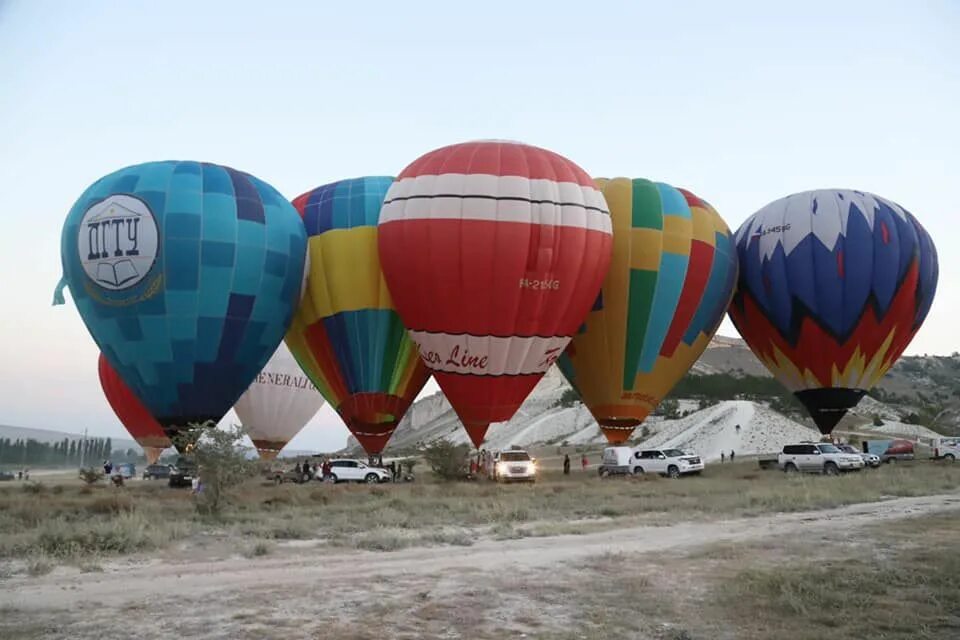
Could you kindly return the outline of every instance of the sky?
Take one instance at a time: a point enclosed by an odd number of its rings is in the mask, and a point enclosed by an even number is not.
[[[0,0],[0,378],[0,424],[121,436],[125,433],[102,396],[96,372],[97,349],[72,303],[51,307],[53,289],[60,277],[60,236],[63,220],[76,198],[97,178],[130,164],[165,159],[198,160],[230,165],[264,179],[290,198],[326,182],[363,175],[395,175],[416,157],[439,146],[479,138],[517,139],[562,153],[596,176],[649,177],[689,189],[712,203],[733,229],[769,201],[809,188],[846,187],[874,192],[905,206],[926,226],[940,250],[940,285],[932,310],[907,353],[947,353],[960,349],[953,321],[960,311],[960,295],[952,284],[960,269],[956,203],[949,199],[960,175],[960,2],[944,1],[662,2],[382,2],[64,2]],[[328,450],[343,446],[348,431],[326,406],[289,447]],[[727,320],[719,333],[737,335]]]

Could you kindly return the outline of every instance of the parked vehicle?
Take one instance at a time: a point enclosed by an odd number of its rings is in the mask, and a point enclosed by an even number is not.
[[[895,463],[899,461],[912,460],[915,458],[915,454],[914,443],[908,440],[902,439],[896,439],[892,440],[869,440],[865,441],[867,451],[878,455],[884,463]]]
[[[0,481],[9,481],[14,480],[16,476],[14,473],[0,470]]]
[[[386,482],[392,478],[387,470],[370,466],[363,462],[351,459],[335,459],[330,461],[330,472],[323,480],[333,482],[365,482],[371,484]]]
[[[952,462],[960,459],[960,439],[936,439],[932,445],[932,455],[933,459],[940,459]]]
[[[864,452],[849,444],[838,444],[837,447],[843,452],[860,456],[866,467],[875,468],[879,467],[882,461],[879,455],[872,453]]]
[[[620,475],[633,473],[632,461],[634,456],[634,448],[626,446],[615,446],[604,448],[601,459],[601,463],[598,468],[598,472],[601,477],[606,477],[612,475]]]
[[[268,473],[270,477],[276,484],[291,483],[301,484],[309,482],[313,476],[308,473],[304,473],[295,469],[290,469],[288,470],[277,470],[269,471]]]
[[[800,443],[785,446],[778,458],[778,465],[785,472],[821,473],[829,475],[837,475],[842,472],[862,470],[866,464],[859,454],[846,453],[831,443]]]
[[[661,450],[635,450],[631,464],[631,470],[632,474],[647,473],[654,473],[677,479],[682,475],[699,475],[705,467],[704,463],[699,456],[687,453],[678,449],[663,449]]]
[[[167,464],[153,464],[146,467],[143,473],[143,480],[164,479],[169,478],[171,471],[171,466]]]
[[[133,478],[136,474],[136,469],[134,463],[119,463],[114,465],[110,476],[120,476],[126,479]]]
[[[525,451],[514,449],[506,451],[497,452],[494,456],[494,480],[498,482],[507,482],[516,481],[535,482],[537,473],[536,461]]]
[[[168,485],[171,487],[191,487],[193,479],[197,472],[196,466],[185,457],[179,456],[171,468],[168,477]]]

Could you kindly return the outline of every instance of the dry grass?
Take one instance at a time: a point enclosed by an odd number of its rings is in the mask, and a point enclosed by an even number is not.
[[[725,618],[738,621],[744,638],[789,637],[801,640],[829,637],[834,640],[852,640],[863,638],[951,640],[960,637],[960,518],[952,513],[911,519],[870,528],[863,533],[874,536],[859,541],[853,553],[837,554],[837,547],[827,552],[782,554],[780,566],[747,568],[726,579],[717,589],[717,601]]]
[[[188,491],[145,482],[132,482],[123,487],[32,484],[0,487],[0,558],[41,554],[59,561],[149,551],[186,537],[211,537],[221,540],[268,540],[323,539],[333,546],[387,551],[411,546],[438,545],[467,545],[480,536],[503,539],[533,536],[576,534],[643,523],[744,516],[832,507],[895,497],[941,493],[960,489],[960,474],[948,466],[920,462],[835,478],[810,476],[790,477],[778,472],[759,472],[753,464],[713,465],[702,476],[677,480],[626,478],[601,480],[592,473],[567,476],[547,471],[536,485],[501,486],[488,482],[437,483],[422,479],[415,484],[383,485],[267,485],[253,481],[239,488],[229,509],[216,521],[197,516]],[[240,544],[234,552],[243,553],[250,547]]]

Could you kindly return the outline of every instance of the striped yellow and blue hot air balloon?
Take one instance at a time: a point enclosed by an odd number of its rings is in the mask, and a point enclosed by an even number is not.
[[[595,306],[560,360],[560,368],[591,411],[610,443],[623,443],[700,356],[720,324],[731,298],[737,277],[737,261],[730,231],[718,213],[707,203],[685,190],[643,179],[616,178],[595,180],[607,201],[613,222],[614,238],[613,259]]]
[[[339,413],[350,430],[370,455],[381,453],[396,426],[430,376],[395,310],[381,271],[378,253],[377,225],[384,196],[394,179],[390,177],[362,177],[323,185],[296,198],[292,203],[302,216],[307,231],[309,266],[304,296],[285,341],[301,366],[326,399]]]

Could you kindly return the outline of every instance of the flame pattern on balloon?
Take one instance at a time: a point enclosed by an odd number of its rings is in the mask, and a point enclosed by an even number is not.
[[[866,192],[847,190],[819,190],[795,194],[769,204],[746,221],[735,234],[740,264],[739,289],[730,308],[730,317],[754,353],[807,408],[822,433],[829,434],[841,418],[881,378],[903,352],[926,317],[932,303],[938,280],[937,252],[929,235],[911,214],[897,204]]]
[[[429,373],[395,310],[381,271],[377,248],[379,212],[385,195],[393,180],[389,177],[365,177],[327,184],[294,199],[294,206],[302,215],[307,231],[310,263],[305,295],[286,338],[287,345],[321,393],[339,413],[352,433],[369,454],[381,453],[396,426],[428,379]]]
[[[173,446],[161,427],[148,410],[123,381],[101,353],[98,359],[98,374],[105,397],[119,420],[137,443],[142,447],[148,464],[155,464],[164,449]]]
[[[560,369],[584,400],[610,443],[623,443],[702,354],[718,327],[732,295],[738,269],[730,230],[712,206],[688,191],[642,179],[596,179],[609,206],[614,230],[613,258],[599,296],[590,314],[559,362]]]

